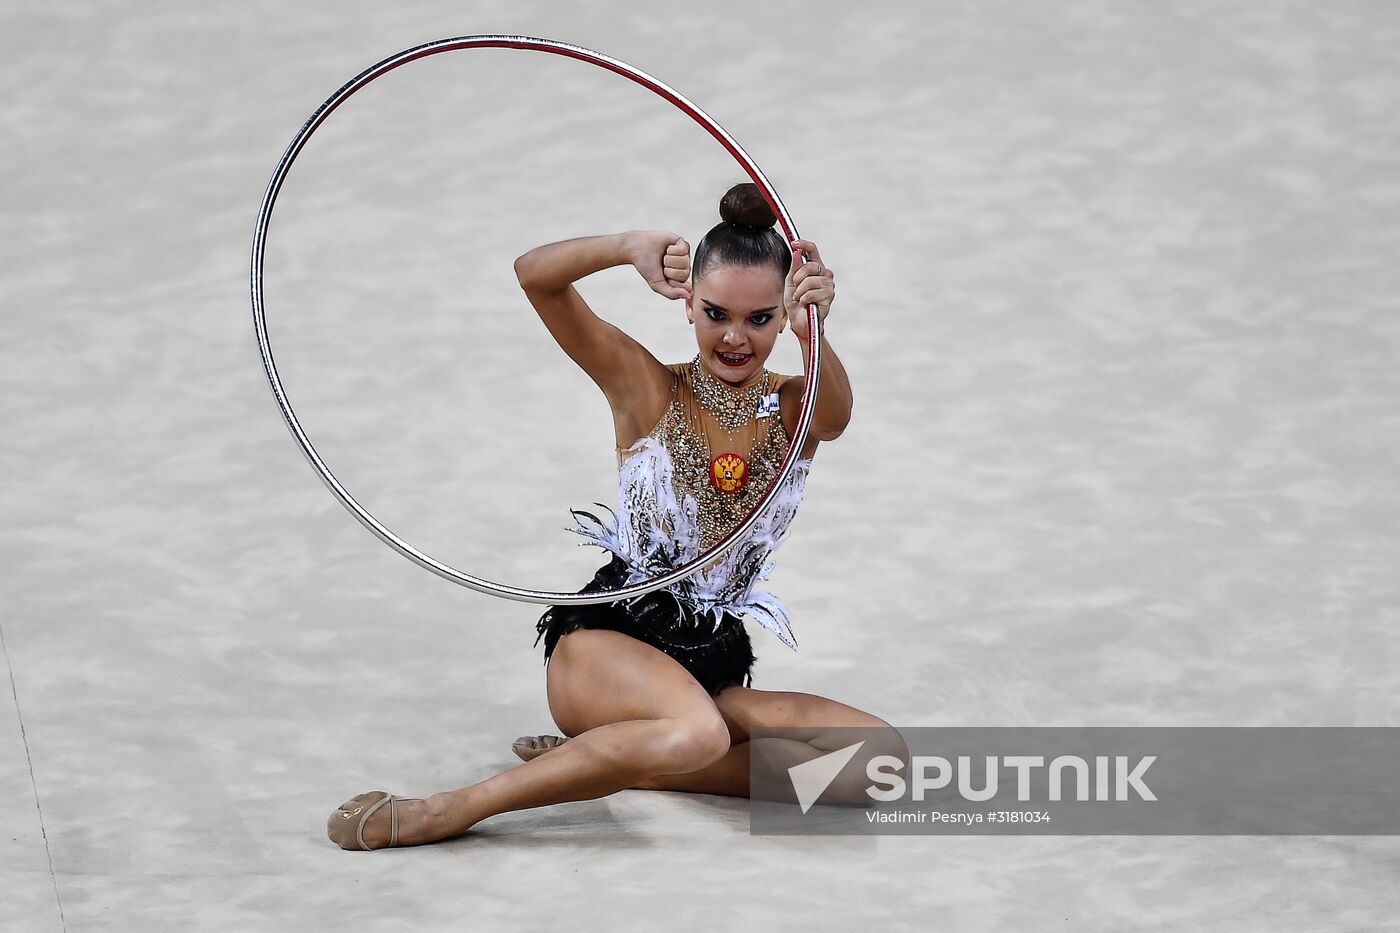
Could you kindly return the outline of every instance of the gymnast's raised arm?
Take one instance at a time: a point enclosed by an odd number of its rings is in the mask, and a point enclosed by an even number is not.
[[[689,247],[681,236],[663,231],[637,230],[614,234],[577,238],[535,247],[515,260],[514,269],[522,289],[561,348],[603,390],[617,416],[625,416],[635,408],[648,410],[662,406],[670,385],[670,372],[647,349],[616,326],[597,317],[572,285],[577,280],[605,268],[626,264],[634,265],[653,290],[667,298],[685,298],[689,293]]]

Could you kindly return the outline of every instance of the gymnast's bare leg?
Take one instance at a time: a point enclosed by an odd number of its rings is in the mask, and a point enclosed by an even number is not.
[[[908,752],[895,731],[879,718],[841,703],[811,694],[760,690],[731,686],[712,698],[677,661],[632,637],[611,631],[582,629],[560,637],[547,671],[547,697],[556,724],[569,740],[541,756],[473,785],[400,804],[398,845],[421,845],[460,835],[489,816],[570,801],[593,799],[631,788],[749,797],[750,756],[755,743],[762,743],[766,759],[787,768],[827,753],[845,741],[844,733],[832,734],[827,727],[864,727],[882,730],[855,764],[874,754],[894,754],[907,762]],[[859,803],[860,767],[850,767],[851,779],[835,781],[828,791],[831,801]],[[389,837],[388,814],[376,813],[364,827],[365,843],[372,848],[384,847]],[[751,730],[761,727],[795,729],[795,738],[750,738]]]
[[[907,764],[909,757],[907,746],[890,724],[872,714],[828,698],[800,692],[772,691],[733,686],[723,689],[714,700],[730,731],[731,747],[718,761],[694,772],[656,775],[639,782],[635,788],[741,797],[750,797],[750,756],[758,745],[771,767],[784,769],[846,746],[853,734],[834,729],[859,728],[866,745],[828,790],[832,802],[867,803],[862,790],[865,784],[863,763],[874,755],[893,755]],[[749,737],[758,728],[786,730],[788,737]],[[571,739],[540,757],[563,751]],[[791,802],[792,795],[779,798]]]
[[[419,845],[459,835],[492,815],[570,801],[594,799],[667,775],[696,772],[718,762],[730,748],[730,731],[714,701],[684,668],[671,657],[631,637],[611,630],[581,630],[561,636],[547,668],[548,703],[558,726],[573,738],[552,752],[467,787],[438,793],[419,801],[405,801],[400,805],[398,845]],[[372,815],[364,827],[364,842],[371,848],[383,847],[389,840],[389,817],[384,808]]]

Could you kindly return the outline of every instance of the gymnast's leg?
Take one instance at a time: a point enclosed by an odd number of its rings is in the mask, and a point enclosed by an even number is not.
[[[840,748],[859,738],[866,742],[828,789],[821,802],[868,804],[862,788],[869,783],[864,776],[864,766],[873,755],[893,755],[907,764],[910,755],[902,738],[884,719],[837,701],[806,693],[758,690],[733,685],[721,691],[714,700],[730,731],[731,749],[715,763],[691,773],[658,774],[641,781],[636,788],[745,797],[750,796],[750,756],[759,745],[768,768],[781,771]],[[760,728],[789,730],[790,736],[750,738],[752,732]],[[788,782],[774,782],[785,793],[776,799],[794,801]],[[835,731],[830,727],[863,729],[861,734]],[[566,748],[567,742],[542,757]]]
[[[399,845],[419,845],[458,835],[492,815],[564,802],[599,798],[660,775],[698,771],[714,763],[729,750],[730,732],[714,701],[684,668],[671,657],[631,637],[613,631],[581,629],[560,637],[547,669],[548,701],[557,726],[572,738],[549,753],[465,788],[435,794],[421,801],[405,801],[399,805]],[[390,834],[387,806],[371,815],[362,832],[370,848],[384,847]]]

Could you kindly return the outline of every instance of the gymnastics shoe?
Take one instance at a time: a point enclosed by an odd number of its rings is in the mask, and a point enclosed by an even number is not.
[[[527,762],[564,743],[568,739],[555,735],[540,735],[538,736],[522,736],[513,743],[512,748],[518,757]]]
[[[417,800],[422,798],[405,798],[382,791],[373,791],[359,795],[344,803],[330,815],[327,825],[328,837],[343,849],[369,851],[380,848],[395,847],[399,845],[399,803],[408,800]],[[367,820],[387,804],[388,805],[389,823],[389,837],[387,845],[369,846],[364,839],[364,831]]]

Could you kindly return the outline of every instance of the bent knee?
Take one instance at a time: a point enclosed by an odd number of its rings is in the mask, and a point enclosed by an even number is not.
[[[730,732],[722,716],[715,710],[712,715],[699,715],[665,721],[665,728],[658,765],[662,770],[658,773],[687,773],[705,768],[722,758],[731,748]]]
[[[905,739],[896,729],[885,722],[884,726],[872,743],[871,754],[889,756],[898,759],[902,770],[907,771],[911,762],[911,754]]]

